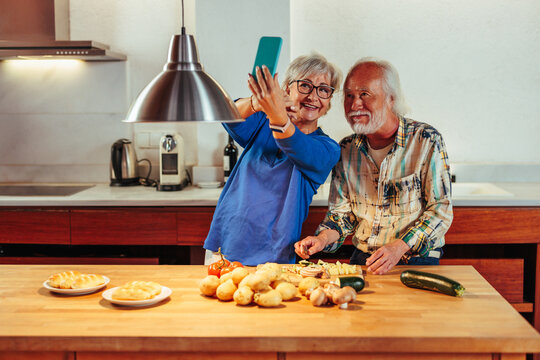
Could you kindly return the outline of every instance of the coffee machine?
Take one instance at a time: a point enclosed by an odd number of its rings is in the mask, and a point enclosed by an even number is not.
[[[187,185],[187,179],[184,162],[184,145],[182,137],[176,133],[169,133],[171,134],[166,134],[161,137],[159,146],[160,156],[160,180],[156,190],[160,191],[176,191],[180,190]]]

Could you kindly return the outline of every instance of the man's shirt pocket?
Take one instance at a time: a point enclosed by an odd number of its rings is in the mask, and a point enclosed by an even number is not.
[[[422,209],[422,188],[420,179],[415,173],[402,178],[390,180],[384,185],[384,192],[383,197],[385,205],[387,205],[392,216],[404,216],[416,214]]]

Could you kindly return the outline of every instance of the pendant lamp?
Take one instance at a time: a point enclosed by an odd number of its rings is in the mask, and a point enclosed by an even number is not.
[[[124,122],[144,122],[148,123],[161,122],[184,122],[188,121],[207,122],[239,122],[244,120],[240,115],[233,101],[223,88],[209,75],[204,71],[199,59],[194,36],[185,34],[184,19],[184,4],[182,0],[182,27],[180,35],[173,35],[170,44],[167,63],[162,72],[155,77],[141,92],[133,103]]]

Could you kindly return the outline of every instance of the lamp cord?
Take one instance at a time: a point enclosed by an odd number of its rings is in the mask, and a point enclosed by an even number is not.
[[[182,7],[182,23],[181,34],[184,35],[185,35],[186,31],[185,33],[184,20],[184,0],[181,1]]]

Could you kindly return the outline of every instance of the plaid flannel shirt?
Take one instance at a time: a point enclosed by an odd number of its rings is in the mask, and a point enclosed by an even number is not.
[[[393,146],[382,162],[380,171],[369,153],[366,136],[354,134],[345,138],[340,142],[341,150],[340,160],[333,169],[329,198],[329,208],[325,218],[318,228],[316,234],[325,229],[333,229],[339,232],[340,237],[338,241],[325,247],[324,252],[334,252],[341,246],[348,235],[353,235],[352,242],[358,249],[371,254],[380,247],[397,239],[403,240],[411,248],[406,256],[433,256],[444,244],[444,235],[449,228],[453,218],[451,199],[451,181],[447,155],[442,137],[434,128],[427,124],[400,117],[398,131]]]

